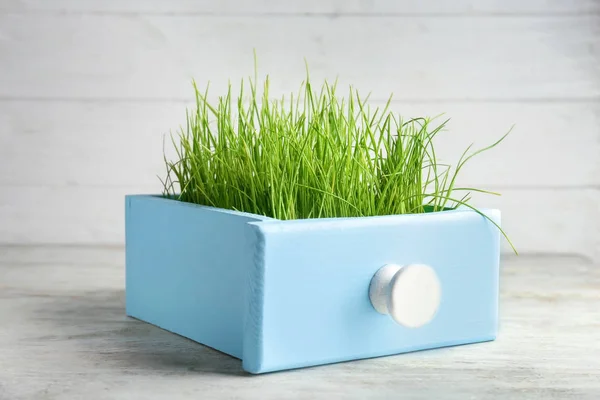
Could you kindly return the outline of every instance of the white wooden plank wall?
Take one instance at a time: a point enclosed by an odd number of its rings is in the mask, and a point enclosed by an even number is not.
[[[260,73],[270,73],[275,95],[295,90],[304,76],[304,58],[308,60],[313,80],[339,77],[341,87],[351,83],[380,104],[393,92],[393,109],[407,116],[446,114],[453,119],[438,143],[445,158],[452,162],[471,141],[479,145],[489,144],[515,124],[512,136],[500,147],[472,162],[461,182],[501,191],[502,198],[478,197],[475,204],[502,208],[504,225],[521,252],[574,254],[600,260],[600,0],[461,0],[457,1],[313,0],[297,1],[119,0],[0,0],[0,243],[82,243],[123,244],[123,196],[127,193],[159,192],[158,174],[162,174],[162,135],[182,124],[186,107],[192,100],[190,80],[210,81],[215,94],[228,82],[253,74],[252,49],[258,52]]]

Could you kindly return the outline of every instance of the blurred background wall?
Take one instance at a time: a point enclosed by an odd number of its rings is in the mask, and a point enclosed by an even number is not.
[[[522,254],[574,254],[600,260],[600,0],[460,0],[452,1],[316,0],[294,1],[191,0],[0,0],[0,243],[27,244],[124,244],[123,196],[128,193],[158,193],[161,188],[163,136],[184,122],[186,106],[193,104],[192,77],[203,87],[209,79],[215,95],[231,81],[253,74],[253,48],[257,51],[260,75],[271,74],[274,95],[295,90],[303,78],[306,58],[314,81],[338,76],[341,90],[351,83],[364,93],[370,92],[373,103],[383,104],[390,93],[394,93],[393,109],[408,117],[445,113],[452,120],[438,142],[443,156],[453,163],[472,141],[479,147],[492,143],[515,124],[513,132],[501,146],[473,161],[460,182],[502,192],[502,198],[476,196],[476,205],[502,208],[504,227]]]

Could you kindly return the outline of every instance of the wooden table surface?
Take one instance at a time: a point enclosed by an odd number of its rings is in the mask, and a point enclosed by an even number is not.
[[[289,399],[342,398],[365,399],[528,399],[600,399],[600,266],[574,257],[508,257],[503,259],[501,283],[501,322],[499,338],[494,342],[440,349],[255,376],[243,372],[240,361],[145,323],[124,317],[124,253],[122,248],[0,246],[0,400],[36,399]]]

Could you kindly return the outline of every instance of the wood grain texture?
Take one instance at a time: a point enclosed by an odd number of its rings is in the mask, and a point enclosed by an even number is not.
[[[0,10],[29,13],[36,12],[85,13],[119,13],[174,14],[183,13],[187,15],[193,13],[225,15],[238,14],[258,15],[265,14],[285,14],[298,15],[320,13],[339,15],[358,14],[368,16],[372,15],[377,16],[393,14],[408,15],[481,15],[532,14],[555,15],[586,14],[600,11],[600,4],[595,0],[530,0],[526,1],[512,0],[503,1],[497,0],[460,0],[449,2],[442,0],[433,0],[425,2],[417,2],[409,0],[306,0],[302,1],[286,0],[258,0],[250,1],[228,0],[215,1],[209,0],[181,0],[173,1],[151,0],[99,0],[4,0],[0,5]]]
[[[75,186],[61,187],[22,186],[0,192],[0,243],[34,243],[122,244],[124,239],[124,198],[125,194],[148,193],[159,193],[159,188],[136,186],[127,187],[91,186],[79,187]],[[597,222],[600,218],[600,191],[593,189],[504,189],[501,197],[487,196],[474,196],[474,204],[480,207],[498,208],[502,210],[502,225],[519,251],[523,253],[543,253],[578,254],[591,259],[600,260],[600,229]],[[508,253],[511,249],[503,241],[503,250]]]
[[[0,98],[135,99],[190,99],[189,83],[192,78],[212,81],[218,93],[227,82],[253,73],[252,48],[257,49],[261,70],[273,74],[272,91],[274,95],[295,90],[305,73],[304,59],[308,60],[314,80],[339,76],[341,88],[350,83],[366,92],[372,91],[372,99],[387,99],[392,91],[399,100],[427,102],[444,99],[457,102],[480,100],[495,101],[554,101],[558,100],[600,101],[600,80],[597,70],[600,60],[600,15],[555,18],[541,17],[475,18],[385,18],[373,19],[354,16],[335,18],[317,16],[301,19],[290,17],[269,18],[182,16],[56,15],[2,14],[0,18],[0,53],[3,57],[0,67]]]
[[[29,168],[0,168],[0,185],[11,186],[25,185],[64,186],[68,185],[99,186],[157,185],[158,176],[164,177],[163,144],[165,139],[167,155],[172,156],[169,132],[175,132],[185,119],[185,103],[92,102],[84,103],[73,102],[11,101],[0,105],[0,165],[28,165]],[[456,163],[467,146],[474,142],[476,149],[493,143],[514,125],[513,132],[501,146],[474,159],[463,169],[460,184],[490,188],[520,187],[524,188],[553,187],[585,188],[600,184],[600,129],[600,103],[516,104],[458,104],[444,102],[428,104],[394,103],[391,108],[407,117],[446,114],[438,119],[451,118],[446,130],[437,139],[438,156],[445,162]]]
[[[252,377],[242,371],[240,361],[142,322],[126,318],[124,308],[124,274],[122,249],[29,247],[0,247],[0,313],[3,323],[0,327],[0,352],[2,356],[0,395],[4,399],[150,399],[246,399],[305,399],[379,399],[384,398],[443,399],[597,399],[600,395],[600,346],[597,340],[600,316],[600,267],[574,258],[510,258],[503,261],[501,281],[500,334],[494,342],[434,350],[316,367]]]
[[[463,183],[501,190],[506,196],[487,202],[503,207],[504,221],[522,251],[573,253],[600,259],[600,235],[591,222],[597,220],[599,213],[600,155],[600,0],[495,0],[419,1],[356,0],[256,1],[160,0],[0,0],[0,242],[122,243],[122,196],[127,193],[160,191],[156,174],[162,173],[162,135],[182,122],[185,105],[191,101],[190,79],[211,83],[214,94],[221,92],[227,81],[253,73],[252,48],[258,51],[260,72],[273,75],[273,95],[297,89],[297,82],[304,78],[304,57],[309,63],[314,81],[339,76],[341,88],[351,83],[380,102],[394,91],[395,109],[407,115],[447,113],[452,119],[448,133],[440,137],[439,145],[444,159],[455,160],[458,152],[474,140],[478,146],[489,143],[515,123],[513,135],[500,147],[477,160],[465,172]]]

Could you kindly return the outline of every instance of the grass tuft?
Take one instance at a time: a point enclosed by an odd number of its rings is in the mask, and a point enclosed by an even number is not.
[[[470,145],[462,155],[455,167],[438,162],[433,140],[446,125],[447,120],[435,125],[430,118],[403,119],[389,110],[391,97],[383,108],[374,108],[350,86],[346,97],[337,96],[337,83],[326,83],[315,89],[308,75],[296,95],[276,101],[270,98],[268,76],[259,92],[256,78],[242,81],[240,93],[234,98],[230,84],[228,92],[212,105],[208,99],[208,87],[201,92],[194,81],[196,108],[187,113],[186,125],[171,139],[176,152],[176,161],[165,160],[167,172],[163,182],[165,195],[173,196],[181,201],[258,214],[284,220],[292,219],[336,217],[358,217],[443,211],[463,205],[483,214],[470,205],[470,192],[494,193],[481,189],[456,186],[457,177],[467,162],[477,155],[495,147],[505,139],[508,133],[489,146],[472,152]],[[494,223],[502,232],[514,250],[514,246],[498,225]]]

